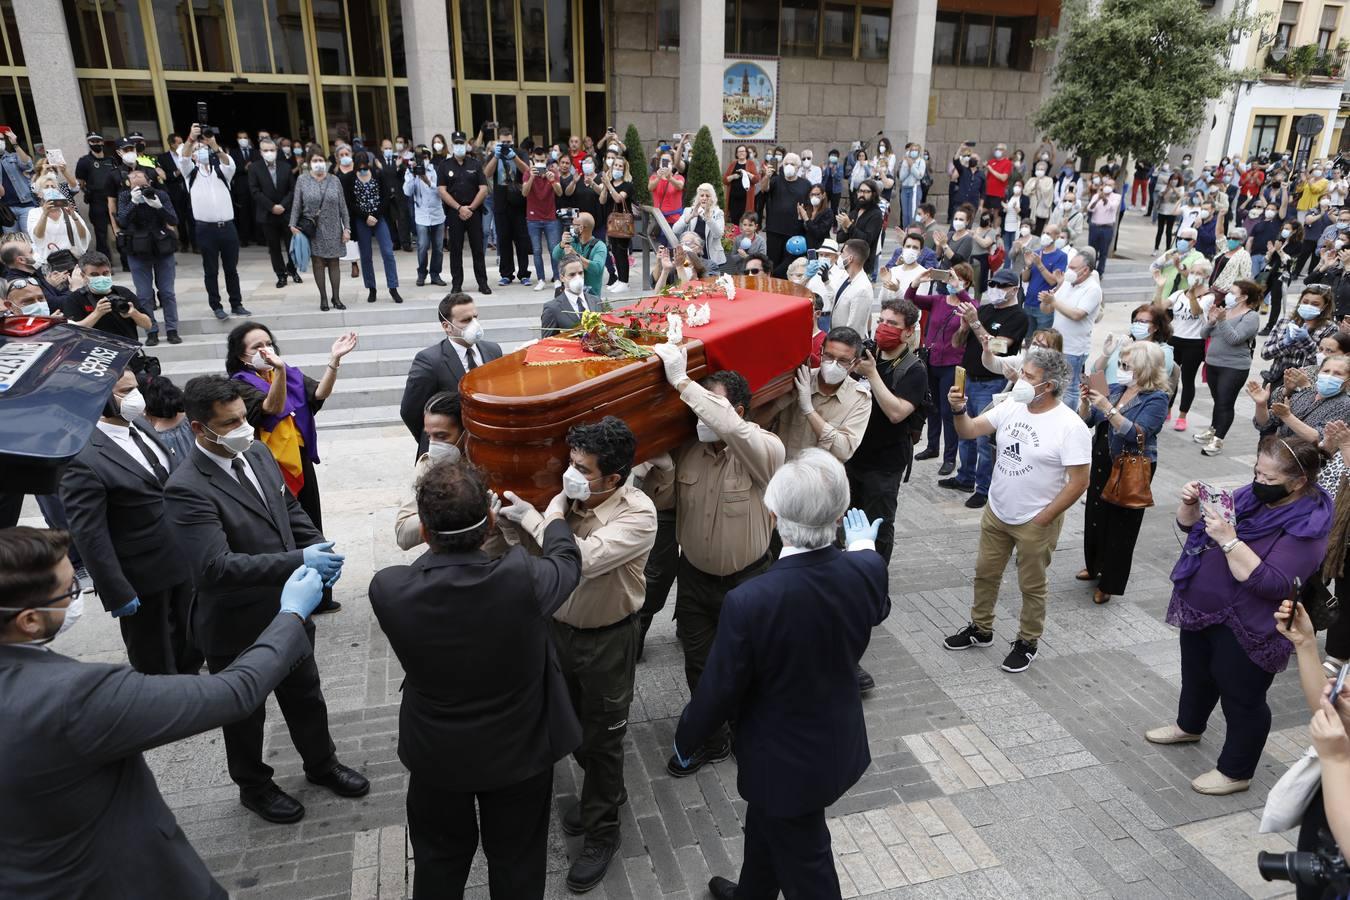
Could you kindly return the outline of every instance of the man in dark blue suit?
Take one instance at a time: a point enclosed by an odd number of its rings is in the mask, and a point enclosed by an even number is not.
[[[886,565],[873,547],[880,519],[869,524],[861,510],[846,511],[849,493],[844,467],[825,451],[811,447],[783,466],[772,478],[764,495],[785,548],[770,570],[728,592],[707,667],[676,731],[675,752],[681,762],[724,722],[734,720],[739,792],[748,804],[740,885],[721,877],[712,878],[708,887],[717,900],[772,900],[781,891],[787,900],[841,897],[824,811],[858,780],[871,761],[856,671],[873,629],[890,611]],[[848,553],[832,545],[842,516]]]

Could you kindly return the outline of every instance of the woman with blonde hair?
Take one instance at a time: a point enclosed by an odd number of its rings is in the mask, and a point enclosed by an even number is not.
[[[1134,551],[1145,509],[1122,507],[1103,498],[1102,494],[1116,460],[1124,453],[1144,454],[1150,462],[1150,482],[1157,465],[1157,438],[1166,418],[1168,401],[1165,353],[1156,341],[1134,341],[1120,351],[1115,382],[1104,396],[1089,387],[1080,402],[1080,412],[1088,426],[1095,429],[1090,480],[1086,498],[1086,516],[1084,536],[1085,568],[1076,576],[1080,581],[1099,580],[1092,599],[1099,605],[1126,591]]]
[[[725,216],[718,203],[715,191],[711,184],[703,183],[698,186],[692,203],[672,226],[672,231],[678,238],[687,232],[697,235],[702,242],[704,267],[708,275],[718,275],[726,261],[725,251],[720,240],[725,228]]]
[[[68,250],[78,259],[88,248],[94,234],[60,187],[59,176],[51,171],[36,180],[33,197],[42,205],[27,212],[25,229],[32,237],[34,265],[45,265],[50,254],[58,250]]]

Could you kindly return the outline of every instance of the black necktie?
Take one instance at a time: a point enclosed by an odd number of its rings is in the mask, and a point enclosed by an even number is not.
[[[241,486],[246,492],[259,501],[264,509],[267,509],[267,505],[248,477],[245,470],[246,465],[241,457],[235,457],[231,462],[231,466]]]
[[[475,358],[474,351],[472,347],[466,349],[467,370],[471,370],[476,368],[478,364]]]
[[[134,425],[129,427],[130,438],[148,463],[152,472],[161,485],[166,483],[168,474],[156,455],[138,433],[138,429]]]
[[[587,309],[584,299],[584,295],[578,295],[576,299],[577,312],[580,314],[584,313]]]

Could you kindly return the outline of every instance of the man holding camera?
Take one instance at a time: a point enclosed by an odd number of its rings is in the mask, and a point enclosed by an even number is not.
[[[505,286],[515,279],[518,270],[520,284],[525,287],[530,283],[529,260],[531,249],[526,220],[526,201],[522,186],[523,178],[530,173],[528,165],[516,151],[511,127],[503,127],[498,130],[498,140],[490,147],[491,153],[483,168],[484,175],[494,181],[493,203],[499,256],[500,286]]]
[[[158,345],[158,325],[154,314],[156,289],[163,308],[168,341],[172,344],[182,343],[177,331],[178,321],[175,289],[176,261],[175,254],[178,248],[176,211],[167,191],[153,187],[143,170],[131,172],[128,188],[119,193],[117,208],[118,225],[127,235],[125,241],[137,297],[150,322],[145,345],[151,347]]]
[[[69,294],[64,301],[64,313],[69,323],[138,341],[138,327],[150,331],[154,321],[136,306],[136,294],[124,287],[113,285],[111,262],[107,256],[96,251],[89,251],[81,260],[80,269],[84,277],[85,285]]]
[[[196,231],[196,242],[202,258],[204,280],[209,304],[218,321],[229,317],[222,307],[219,294],[218,271],[223,261],[227,294],[233,314],[243,316],[252,315],[243,307],[237,268],[240,245],[240,239],[235,227],[234,208],[230,185],[236,173],[236,163],[217,141],[218,130],[193,123],[189,136],[179,149],[177,164],[187,181]]]
[[[142,164],[136,141],[139,135],[122,136],[117,142],[116,149],[119,161],[113,169],[105,175],[104,186],[107,192],[105,202],[112,222],[117,251],[124,272],[130,270],[125,238],[120,238],[121,228],[117,220],[119,198],[122,191],[127,190],[130,186],[130,175],[137,171],[142,171],[151,185],[158,181],[158,172],[153,168]]]
[[[586,289],[596,297],[602,296],[608,250],[606,244],[594,235],[595,219],[591,214],[582,212],[576,215],[572,223],[562,234],[562,240],[552,251],[553,259],[557,262],[572,254],[579,256],[585,263],[584,274]]]
[[[463,274],[462,252],[466,234],[469,241],[473,268],[479,292],[484,295],[490,295],[484,252],[482,207],[488,196],[487,175],[494,172],[468,153],[467,135],[462,131],[454,131],[451,137],[452,153],[436,162],[435,170],[440,198],[447,208],[446,223],[448,230],[451,273],[451,291],[457,293],[462,290]],[[423,156],[413,168],[414,178],[419,174],[418,167],[424,168],[429,164]],[[495,166],[494,156],[486,165]],[[419,272],[421,252],[419,243]]]

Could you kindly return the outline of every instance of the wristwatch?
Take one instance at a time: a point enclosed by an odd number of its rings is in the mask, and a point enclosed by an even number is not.
[[[1112,406],[1107,413],[1108,418],[1119,414],[1118,407]]]
[[[1241,539],[1236,537],[1220,546],[1225,555],[1230,553],[1241,541]]]

